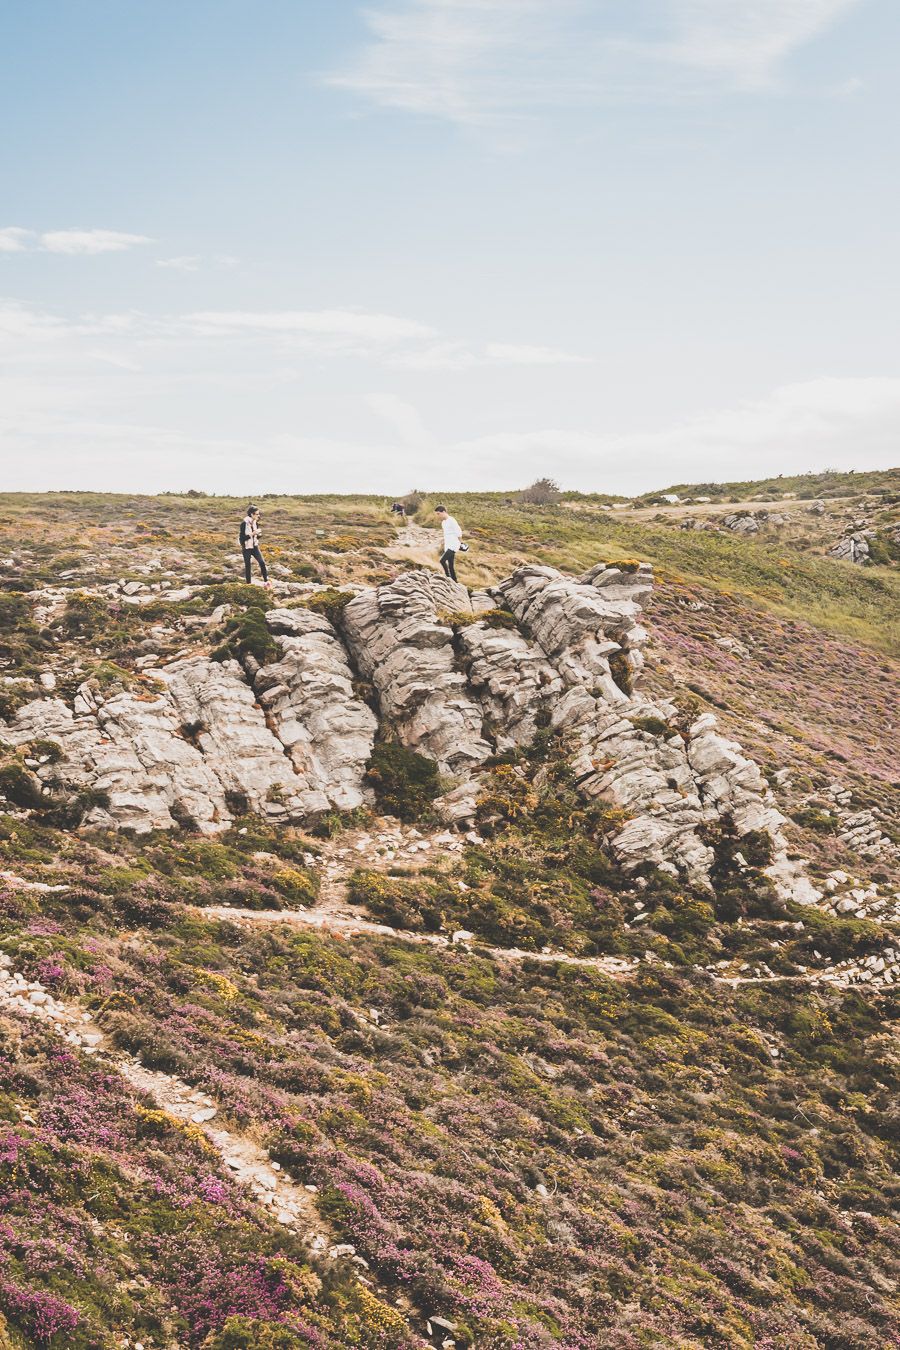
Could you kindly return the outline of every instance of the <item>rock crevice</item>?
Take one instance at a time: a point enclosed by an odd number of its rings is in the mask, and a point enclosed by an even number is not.
[[[808,901],[819,897],[801,869],[788,859],[779,812],[758,766],[718,732],[714,716],[705,713],[686,728],[674,704],[636,691],[648,636],[640,617],[654,580],[649,563],[599,563],[576,579],[541,565],[522,565],[491,591],[474,594],[440,574],[410,569],[388,584],[358,592],[343,608],[340,635],[326,618],[303,607],[273,609],[266,620],[279,654],[265,666],[193,655],[156,669],[158,693],[78,691],[73,712],[57,698],[42,698],[19,711],[6,734],[18,746],[36,738],[58,741],[63,759],[38,771],[41,779],[104,792],[108,805],[93,808],[88,821],[148,830],[191,820],[202,830],[220,829],[244,809],[284,822],[308,820],[330,809],[349,810],[367,801],[365,773],[377,730],[435,761],[447,785],[437,805],[449,822],[472,820],[485,763],[493,753],[528,744],[544,725],[559,733],[581,791],[619,808],[610,845],[627,870],[648,863],[707,881],[714,856],[706,840],[708,826],[723,824],[739,835],[762,831],[773,840],[772,878],[783,894]],[[353,665],[376,692],[378,718],[356,692]]]

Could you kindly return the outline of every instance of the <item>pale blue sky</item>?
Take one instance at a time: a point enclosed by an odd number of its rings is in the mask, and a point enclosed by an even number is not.
[[[0,0],[0,485],[7,488],[203,489],[226,492],[512,488],[548,471],[570,487],[631,492],[682,480],[896,464],[900,410],[897,139],[900,9],[895,0],[369,0]]]

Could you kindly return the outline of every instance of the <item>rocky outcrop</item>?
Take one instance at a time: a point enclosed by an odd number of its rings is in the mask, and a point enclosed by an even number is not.
[[[750,535],[758,533],[760,528],[759,521],[752,515],[745,513],[733,513],[723,518],[722,527],[738,534]]]
[[[90,807],[85,818],[88,824],[131,829],[140,832],[174,827],[178,821],[192,820],[202,832],[221,828],[230,819],[222,786],[199,752],[181,736],[175,712],[165,696],[140,696],[120,690],[105,699],[100,692],[85,683],[76,694],[73,711],[60,699],[40,699],[22,707],[4,734],[16,747],[43,740],[57,744],[63,758],[34,766],[47,791],[90,791],[104,802]]]
[[[329,620],[307,609],[272,610],[266,616],[268,629],[276,638],[281,654],[278,661],[254,670],[252,681],[259,702],[267,713],[271,727],[291,758],[295,771],[319,797],[320,809],[352,810],[365,801],[364,775],[372,750],[378,720],[370,709],[353,691],[353,676],[344,647]]]
[[[828,552],[828,556],[853,563],[862,564],[869,560],[870,551],[869,540],[874,537],[874,532],[867,530],[856,530],[840,539]]]
[[[549,724],[552,710],[564,689],[561,677],[540,651],[517,631],[492,626],[489,620],[465,625],[457,636],[460,656],[471,689],[478,699],[486,722],[500,751],[531,743],[540,726]]]
[[[298,821],[327,807],[327,801],[310,779],[296,772],[281,743],[271,730],[238,663],[230,660],[220,662],[197,656],[159,669],[156,673],[165,684],[180,723],[214,771],[234,814],[249,810],[275,820]]]
[[[470,692],[464,672],[459,668],[454,643],[454,629],[442,616],[473,613],[467,589],[442,576],[423,571],[409,571],[390,583],[351,599],[343,611],[343,627],[350,649],[362,676],[372,682],[378,697],[381,714],[400,741],[435,760],[445,775],[466,778],[491,754],[491,747],[482,734],[482,707]]]
[[[540,564],[522,566],[492,590],[471,594],[440,574],[415,569],[356,595],[343,607],[339,633],[325,617],[304,608],[275,608],[266,616],[279,656],[265,666],[191,656],[155,669],[155,687],[107,694],[82,685],[72,711],[59,699],[44,698],[23,708],[11,724],[14,744],[45,738],[60,744],[63,760],[37,768],[39,778],[102,791],[110,805],[94,807],[89,820],[147,830],[190,820],[206,831],[220,828],[246,809],[276,820],[303,822],[330,809],[349,810],[366,800],[365,773],[377,728],[436,762],[447,786],[438,804],[446,820],[463,824],[474,817],[482,767],[491,753],[527,744],[544,725],[559,733],[582,793],[617,807],[610,844],[626,870],[649,863],[704,881],[713,862],[707,827],[723,824],[740,835],[761,831],[772,838],[774,858],[769,874],[782,893],[809,902],[820,895],[788,853],[780,832],[783,822],[758,767],[718,731],[711,713],[686,723],[673,703],[636,691],[648,635],[640,619],[654,579],[648,563],[599,563],[576,579]],[[374,690],[379,719],[355,691],[353,665]],[[865,831],[868,820],[848,824]]]
[[[647,564],[636,565],[632,572],[601,563],[576,582],[550,567],[529,565],[521,567],[495,589],[497,597],[505,603],[559,673],[567,688],[582,687],[597,688],[608,702],[627,702],[628,695],[614,678],[609,658],[619,654],[625,667],[636,673],[642,665],[641,649],[648,635],[639,623],[640,602],[652,589],[652,572]]]
[[[724,821],[740,835],[759,830],[772,836],[775,859],[771,877],[783,894],[810,903],[819,893],[790,866],[779,830],[784,822],[757,765],[741,753],[739,746],[717,734],[715,717],[707,713],[683,730],[675,706],[665,700],[652,701],[629,690],[642,665],[646,632],[640,623],[641,603],[652,587],[652,572],[648,565],[623,569],[601,563],[575,582],[546,567],[522,567],[496,590],[531,633],[563,680],[567,690],[551,710],[551,725],[575,743],[571,763],[583,793],[611,801],[627,817],[610,842],[626,868],[649,862],[705,880],[714,856],[702,837],[706,826]]]

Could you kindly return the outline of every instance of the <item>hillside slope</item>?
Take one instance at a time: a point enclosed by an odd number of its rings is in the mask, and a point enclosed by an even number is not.
[[[897,669],[891,658],[899,576],[891,563],[863,568],[823,556],[833,525],[816,514],[784,555],[776,541],[568,505],[534,509],[473,497],[456,508],[473,541],[463,588],[434,577],[431,529],[394,530],[382,503],[363,499],[276,499],[262,506],[275,594],[236,584],[233,502],[199,498],[120,499],[63,494],[4,500],[0,870],[0,1345],[99,1347],[568,1347],[879,1347],[899,1344],[896,1142],[900,884]]]

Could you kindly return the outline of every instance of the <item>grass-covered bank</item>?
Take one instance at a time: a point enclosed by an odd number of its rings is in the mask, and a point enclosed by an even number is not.
[[[455,511],[464,523],[472,547],[463,565],[463,576],[474,585],[501,577],[517,561],[538,560],[576,573],[600,558],[640,557],[654,561],[662,581],[699,580],[741,596],[763,611],[768,609],[894,654],[900,651],[900,569],[889,566],[862,568],[823,557],[812,550],[775,537],[744,538],[704,531],[686,531],[664,521],[628,518],[628,514],[569,509],[565,501],[552,506],[523,506],[510,497],[496,494],[449,494]],[[28,539],[28,580],[34,584],[56,580],[63,571],[87,581],[93,575],[126,575],[136,548],[164,553],[168,562],[216,580],[235,564],[237,525],[246,502],[235,498],[56,493],[0,495],[0,551],[14,555]],[[295,579],[372,581],[393,575],[398,563],[384,553],[394,541],[389,498],[356,496],[281,497],[262,498],[264,547],[270,562]],[[416,521],[432,528],[435,496],[424,496]]]
[[[123,896],[120,876],[100,875],[89,852],[62,848],[55,871],[32,861],[54,845],[51,832],[7,831],[7,849],[31,875],[67,875],[70,893],[2,895],[0,948],[67,998],[82,1000],[121,1047],[214,1092],[226,1120],[261,1139],[299,1182],[317,1185],[322,1212],[387,1286],[406,1291],[421,1317],[436,1311],[456,1322],[456,1344],[512,1350],[528,1347],[789,1347],[874,1350],[893,1343],[900,1258],[895,1226],[897,1065],[890,1033],[897,995],[813,989],[787,983],[730,992],[684,970],[651,968],[625,984],[588,970],[528,963],[506,967],[461,950],[438,952],[388,940],[348,943],[285,927],[245,930],[186,910],[167,871],[156,872]],[[52,1044],[4,1026],[4,1240],[17,1294],[0,1299],[11,1325],[36,1344],[112,1347],[125,1308],[147,1345],[164,1345],[163,1326],[181,1326],[188,1345],[391,1346],[374,1312],[353,1306],[349,1291],[284,1248],[234,1193],[215,1184],[216,1164],[187,1139],[133,1110],[122,1091],[75,1055],[56,1065]],[[677,920],[682,944],[704,939],[713,916],[690,912],[660,892],[651,928]],[[56,1298],[78,1313],[80,1332],[37,1337],[33,1309]],[[251,1339],[224,1339],[225,1315],[254,1269]],[[204,1293],[179,1285],[179,1262],[201,1260]],[[229,847],[199,861],[212,885],[235,855]],[[718,932],[737,931],[737,918],[724,916]],[[116,1292],[126,1270],[135,1290]],[[170,865],[151,843],[147,858]],[[91,1232],[100,1223],[102,1255]]]

